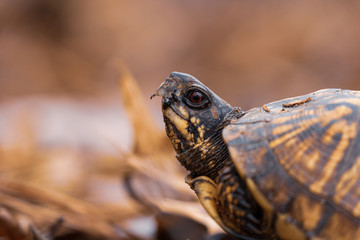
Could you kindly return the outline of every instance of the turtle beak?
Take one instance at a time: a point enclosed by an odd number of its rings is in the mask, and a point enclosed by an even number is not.
[[[177,72],[174,72],[170,74],[170,75],[160,86],[157,90],[150,98],[151,99],[156,96],[171,98],[172,93],[176,92],[177,90],[182,88],[182,86],[178,86],[183,83],[184,76],[185,77],[189,77],[185,74]]]
[[[164,97],[166,95],[166,91],[162,86],[166,83],[164,82],[156,91],[152,96],[151,94],[150,100],[155,97],[157,96]]]

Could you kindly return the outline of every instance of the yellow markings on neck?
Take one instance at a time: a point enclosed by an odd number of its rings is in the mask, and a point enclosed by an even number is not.
[[[194,126],[196,126],[200,124],[200,119],[199,119],[195,117],[191,117],[190,120],[190,122],[194,124]]]
[[[163,111],[163,113],[173,124],[176,128],[187,141],[188,141],[190,145],[191,143],[195,144],[194,139],[194,134],[188,131],[189,126],[189,122],[177,114],[170,108],[167,109]],[[198,126],[197,129],[199,136],[197,140],[197,144],[203,143],[204,139],[205,129],[204,125],[199,126],[200,121],[199,119],[195,117],[191,117],[190,120],[190,124],[191,122],[194,126]],[[176,138],[176,134],[173,134],[174,138]]]
[[[197,128],[198,134],[199,132],[199,137],[201,142],[204,141],[204,136],[205,130],[204,125],[201,125],[201,126]]]
[[[180,106],[179,105],[178,109],[183,118],[188,119],[189,119],[189,114],[187,110],[184,108],[186,107]]]
[[[175,113],[171,108],[167,108],[163,113],[174,125],[176,128],[187,141],[191,142],[195,139],[194,138],[193,134],[188,132],[188,128],[189,124],[188,121],[182,118]]]
[[[338,133],[342,133],[341,138],[338,143],[335,149],[329,158],[329,159],[323,170],[321,175],[317,181],[310,185],[310,190],[318,194],[322,193],[324,187],[331,177],[336,175],[334,173],[339,162],[343,159],[344,153],[349,144],[350,140],[356,135],[357,131],[357,126],[355,122],[349,125],[347,124],[346,120],[342,120],[335,123],[329,128],[325,134],[331,137],[326,137],[326,140],[322,140],[327,141],[333,136]]]
[[[197,129],[199,136],[199,138],[197,140],[197,144],[199,144],[203,142],[204,141],[204,137],[205,129],[204,125],[199,126],[200,120],[200,119],[193,117],[192,118],[191,116],[190,121],[195,127],[198,126]]]

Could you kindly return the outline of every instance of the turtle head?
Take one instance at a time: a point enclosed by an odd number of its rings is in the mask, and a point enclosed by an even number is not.
[[[159,88],[153,96],[162,96],[162,110],[167,134],[171,141],[177,153],[181,153],[198,144],[200,144],[215,133],[219,124],[222,122],[225,116],[232,108],[230,105],[220,98],[194,77],[183,73],[173,72]]]
[[[221,132],[219,129],[224,120],[226,115],[233,109],[230,105],[215,94],[198,80],[192,76],[184,73],[173,72],[159,88],[153,96],[162,96],[162,109],[164,120],[166,127],[166,132],[174,148],[181,163],[189,170],[194,172],[194,159],[205,157],[204,152],[208,151],[211,146],[216,147],[215,143],[209,144],[216,134],[222,139]],[[194,157],[195,151],[200,156]],[[205,164],[206,160],[198,159]]]

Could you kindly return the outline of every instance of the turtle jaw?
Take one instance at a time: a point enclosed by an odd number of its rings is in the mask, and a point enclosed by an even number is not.
[[[182,153],[193,147],[197,144],[201,144],[204,140],[204,135],[205,129],[197,126],[197,122],[191,121],[191,116],[192,114],[184,104],[180,101],[178,101],[176,96],[172,96],[171,98],[163,97],[162,102],[162,110],[166,131],[167,135],[169,138],[177,154]]]
[[[184,151],[189,148],[193,139],[192,134],[188,132],[188,121],[181,116],[176,113],[171,107],[167,107],[169,108],[163,109],[163,115],[166,131],[166,133],[172,144],[177,154],[178,154]]]

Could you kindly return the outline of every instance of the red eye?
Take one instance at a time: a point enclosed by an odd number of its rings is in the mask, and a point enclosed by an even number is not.
[[[209,106],[210,102],[208,95],[204,91],[196,89],[189,89],[184,95],[184,102],[188,107],[196,109],[201,109],[205,108]]]
[[[191,93],[189,97],[190,101],[195,104],[200,104],[203,100],[204,98],[202,93],[197,91],[195,91]]]

